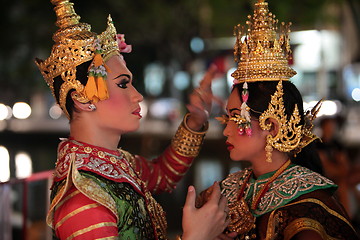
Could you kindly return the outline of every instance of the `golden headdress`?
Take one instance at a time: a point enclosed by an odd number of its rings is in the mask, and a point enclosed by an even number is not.
[[[289,36],[290,30],[290,24],[281,23],[280,31],[278,33],[278,21],[268,8],[268,3],[263,0],[259,0],[255,4],[254,15],[249,15],[247,23],[249,29],[245,30],[240,24],[234,27],[234,34],[236,38],[236,42],[234,48],[234,59],[238,64],[237,69],[231,74],[234,79],[234,85],[243,83],[241,113],[229,118],[217,118],[223,123],[229,121],[234,121],[238,126],[238,133],[241,135],[245,133],[250,137],[252,133],[251,126],[250,111],[259,112],[248,107],[247,102],[249,97],[248,82],[278,81],[275,93],[271,96],[271,100],[266,111],[261,114],[259,120],[260,127],[264,130],[270,130],[271,124],[266,120],[273,119],[279,124],[279,130],[276,136],[267,135],[267,157],[270,162],[271,158],[271,152],[273,147],[282,152],[291,152],[295,154],[301,151],[301,149],[318,137],[311,133],[312,126],[312,121],[316,116],[321,104],[317,104],[312,111],[306,113],[305,118],[305,124],[300,124],[301,118],[297,105],[295,105],[294,110],[291,116],[286,116],[283,98],[283,86],[282,81],[287,81],[297,73],[289,66],[288,61],[291,55],[290,42]]]
[[[60,76],[63,81],[60,87],[59,97],[58,101],[60,106],[69,119],[70,116],[66,109],[66,99],[67,95],[72,88],[78,93],[75,96],[78,101],[85,103],[90,101],[94,102],[108,98],[106,83],[104,82],[108,70],[104,62],[115,54],[120,54],[119,44],[124,44],[123,34],[118,37],[110,15],[108,18],[107,25],[107,29],[99,35],[91,31],[91,25],[79,22],[80,18],[74,10],[73,5],[69,0],[51,0],[51,3],[55,5],[54,10],[57,16],[56,25],[60,28],[53,34],[53,39],[55,43],[52,48],[51,55],[45,60],[36,59],[36,63],[55,98],[54,85],[54,78]],[[76,79],[76,67],[82,63],[93,60],[89,70],[89,79],[85,87],[80,81]],[[130,51],[121,51],[125,53]]]
[[[268,8],[268,3],[263,0],[259,0],[255,5],[255,8],[253,16],[249,15],[246,23],[249,28],[245,31],[243,26],[239,24],[234,28],[234,34],[236,37],[236,42],[234,48],[234,53],[235,61],[238,62],[238,68],[231,74],[235,79],[236,83],[262,81],[267,81],[288,80],[297,73],[288,65],[288,60],[291,55],[290,42],[288,35],[290,31],[290,24],[281,23],[281,29],[277,34],[278,27],[277,25],[278,21]]]

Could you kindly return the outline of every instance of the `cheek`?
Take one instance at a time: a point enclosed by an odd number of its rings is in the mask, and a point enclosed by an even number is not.
[[[109,99],[107,99],[107,100],[109,107],[113,108],[114,107],[122,107],[129,106],[130,100],[127,94],[117,92],[115,93],[110,92],[109,95]]]
[[[116,94],[111,95],[110,93],[110,97],[106,100],[98,102],[99,107],[99,111],[100,111],[102,115],[107,116],[108,120],[114,119],[113,120],[117,119],[125,114],[128,114],[129,111],[126,109],[129,109],[130,105],[128,98],[125,94]]]

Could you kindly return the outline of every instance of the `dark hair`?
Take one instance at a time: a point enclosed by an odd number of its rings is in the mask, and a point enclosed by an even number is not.
[[[88,80],[88,69],[92,61],[88,61],[81,64],[76,67],[76,80],[80,81],[85,86]],[[74,107],[74,103],[71,97],[71,92],[72,92],[76,89],[72,89],[67,93],[66,100],[66,109],[68,112],[70,117],[70,121],[72,119],[73,111],[77,111]],[[59,104],[59,96],[60,88],[64,81],[62,79],[60,75],[56,77],[55,76],[53,85],[54,87],[54,92],[57,103]]]
[[[250,108],[250,115],[254,118],[258,119],[263,112],[267,110],[269,103],[271,100],[271,96],[275,93],[278,81],[263,81],[259,82],[249,82],[248,85],[249,96],[247,104]],[[304,119],[303,101],[300,93],[294,84],[289,81],[282,81],[284,94],[283,97],[285,113],[289,119],[295,109],[295,105],[297,105],[301,119],[299,124],[303,125],[305,120]],[[301,152],[296,155],[289,153],[290,157],[293,163],[306,167],[312,170],[322,174],[322,168],[320,159],[315,147],[314,141],[307,146],[302,149]],[[240,97],[243,89],[243,84],[238,84],[233,88],[237,90]],[[241,103],[243,101],[240,99]]]

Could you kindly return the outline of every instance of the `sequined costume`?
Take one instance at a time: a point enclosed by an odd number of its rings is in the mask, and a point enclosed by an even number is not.
[[[47,219],[48,224],[54,229],[55,239],[166,239],[166,229],[167,225],[163,209],[150,194],[172,190],[191,165],[194,155],[199,151],[205,132],[196,133],[189,130],[182,123],[170,146],[158,157],[150,161],[140,156],[133,155],[123,150],[114,151],[91,145],[71,139],[63,139],[58,148],[58,155],[51,197],[51,204]],[[191,139],[191,143],[186,141]]]
[[[221,183],[222,191],[224,195],[228,197],[231,222],[228,227],[236,230],[241,233],[236,239],[265,239],[270,240],[291,239],[297,234],[305,230],[316,231],[324,239],[358,239],[355,230],[351,225],[344,210],[333,197],[333,193],[337,187],[332,181],[306,168],[291,163],[270,185],[268,189],[261,197],[255,209],[251,208],[259,193],[275,172],[270,172],[260,176],[255,179],[250,168],[228,175]],[[211,188],[202,193],[197,203],[200,207],[206,200],[211,190]]]

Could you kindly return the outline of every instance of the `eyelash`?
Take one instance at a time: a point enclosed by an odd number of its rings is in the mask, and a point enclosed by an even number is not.
[[[123,89],[126,89],[127,88],[127,84],[131,81],[127,80],[122,80],[121,82],[117,84],[117,86]]]

